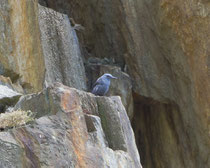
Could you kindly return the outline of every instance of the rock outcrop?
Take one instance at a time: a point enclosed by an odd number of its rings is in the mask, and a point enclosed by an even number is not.
[[[209,139],[210,93],[209,63],[210,25],[210,5],[208,1],[204,0],[190,0],[184,2],[180,0],[161,0],[157,1],[153,0],[149,1],[144,0],[134,1],[111,0],[101,1],[87,0],[73,1],[63,0],[59,2],[55,0],[40,0],[48,6],[58,11],[66,13],[85,27],[86,33],[79,33],[80,41],[83,45],[85,57],[114,58],[123,70],[127,64],[129,74],[133,80],[134,114],[133,124],[142,158],[143,166],[148,167],[210,167],[210,143]]]
[[[37,1],[31,0],[2,0],[0,4],[1,13],[0,18],[0,32],[2,37],[0,41],[0,60],[1,58],[0,67],[0,74],[11,78],[12,82],[20,84],[24,89],[25,92],[37,92],[56,81],[64,83],[65,85],[74,87],[79,89],[86,90],[86,80],[83,62],[81,57],[80,48],[75,31],[71,26],[68,16],[64,15],[38,5]]]
[[[41,34],[41,39],[43,50],[45,62],[46,71],[45,76],[45,87],[49,86],[55,82],[60,82],[68,86],[74,87],[82,90],[86,90],[86,84],[85,71],[81,55],[80,48],[75,30],[71,27],[70,22],[68,16],[54,11],[51,9],[39,6],[39,22]]]
[[[121,102],[120,97],[95,97],[94,95],[71,88],[65,86],[58,83],[37,94],[27,95],[22,98],[13,109],[30,110],[36,113],[37,119],[32,123],[28,125],[13,129],[8,132],[0,132],[0,161],[1,159],[0,166],[5,168],[10,167],[37,167],[73,167],[90,168],[109,167],[114,168],[118,167],[131,168],[137,168],[141,167],[138,152],[136,147],[134,135],[124,107]],[[91,99],[91,102],[90,102],[86,99]]]
[[[11,84],[0,84],[20,93],[30,93],[39,91],[56,81],[81,90],[86,90],[86,80],[88,90],[96,78],[104,72],[109,72],[119,76],[119,81],[114,81],[110,89],[109,95],[120,95],[132,123],[143,166],[149,168],[175,167],[206,168],[210,167],[210,82],[209,73],[210,59],[209,55],[210,33],[210,3],[206,0],[190,0],[186,1],[176,0],[149,0],[128,1],[118,0],[108,0],[104,1],[86,0],[74,1],[66,0],[0,0],[0,74],[11,79]],[[130,138],[126,132],[132,132],[129,124],[125,125],[122,123],[129,123],[125,111],[117,97],[101,98],[62,86],[54,88],[47,88],[42,92],[22,97],[15,109],[21,108],[37,112],[37,121],[31,125],[9,131],[0,133],[0,139],[7,139],[0,141],[0,159],[4,161],[0,167],[16,165],[20,167],[37,166],[48,167],[54,164],[59,167],[68,165],[82,167],[87,163],[89,167],[102,165],[115,167],[119,166],[136,167],[140,166],[132,133]],[[83,31],[75,31],[73,27],[74,23],[80,24],[84,27]],[[66,113],[68,108],[73,109],[79,113]],[[75,100],[80,105],[68,104]],[[116,115],[109,116],[107,109]],[[60,96],[65,95],[66,100],[60,100]],[[60,164],[56,165],[59,158],[62,158]],[[61,87],[66,91],[57,92]],[[124,113],[115,113],[118,109]],[[51,153],[51,149],[60,152]],[[68,137],[63,136],[66,130]],[[87,63],[84,69],[83,62]],[[44,6],[39,6],[38,1]],[[65,105],[60,102],[67,102]],[[78,99],[74,99],[75,94]],[[71,102],[69,96],[73,98]],[[39,132],[43,140],[39,137]],[[22,160],[26,162],[24,166]],[[82,117],[77,120],[78,116]]]

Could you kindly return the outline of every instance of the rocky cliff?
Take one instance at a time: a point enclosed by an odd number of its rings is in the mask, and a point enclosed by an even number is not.
[[[53,167],[57,168],[64,167],[79,167],[88,168],[110,167],[114,168],[118,167],[133,168],[141,167],[139,154],[137,149],[133,131],[131,124],[123,104],[130,109],[129,105],[127,100],[131,97],[131,84],[129,76],[116,67],[114,71],[119,74],[119,80],[127,79],[129,80],[120,85],[124,92],[123,102],[119,96],[109,97],[98,97],[80,90],[87,90],[87,84],[84,61],[75,29],[75,26],[71,25],[70,18],[66,15],[40,5],[35,0],[29,0],[13,1],[0,1],[1,13],[0,17],[1,21],[0,25],[1,35],[1,48],[0,55],[1,59],[0,70],[0,105],[1,109],[0,122],[0,167],[5,168]],[[92,66],[89,66],[89,73],[90,79],[95,80],[91,71]]]
[[[20,109],[24,111],[29,111],[36,112],[36,120],[27,125],[6,131],[0,133],[0,153],[0,167],[19,167],[32,167],[36,168],[41,167],[53,167],[57,168],[64,167],[81,167],[88,168],[111,167],[121,167],[130,168],[141,167],[140,164],[139,155],[136,147],[134,135],[128,118],[124,106],[122,105],[120,97],[96,97],[91,94],[89,94],[57,83],[52,86],[45,89],[40,93],[22,96],[18,103],[15,105],[14,110]]]
[[[0,76],[1,93],[0,102],[0,109],[2,113],[6,111],[29,110],[35,115],[35,120],[22,127],[1,129],[0,137],[1,151],[0,158],[2,167],[128,167],[141,167],[138,152],[136,148],[133,134],[127,114],[132,124],[143,167],[151,168],[174,167],[206,168],[210,166],[210,80],[209,76],[210,56],[210,3],[206,0],[190,0],[186,1],[176,0],[140,0],[136,1],[122,0],[108,0],[104,1],[86,0],[75,1],[70,0],[21,0],[1,0],[0,5]],[[109,72],[119,77],[112,84],[108,95],[118,95],[122,97],[96,97],[83,91],[89,91],[96,78],[105,72]]]

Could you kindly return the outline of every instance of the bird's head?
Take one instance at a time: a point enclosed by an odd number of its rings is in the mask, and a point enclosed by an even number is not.
[[[103,75],[106,79],[118,79],[110,74],[107,73]]]

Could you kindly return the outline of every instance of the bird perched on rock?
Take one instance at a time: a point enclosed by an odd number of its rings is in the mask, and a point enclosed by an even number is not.
[[[106,73],[99,78],[97,80],[94,84],[93,86],[92,93],[96,95],[103,96],[108,92],[111,80],[110,82],[111,79],[115,79],[117,78],[113,76],[110,74]]]

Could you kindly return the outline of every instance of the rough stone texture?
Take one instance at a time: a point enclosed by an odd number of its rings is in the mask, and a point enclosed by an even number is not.
[[[0,74],[5,76],[9,76],[14,83],[15,83],[18,79],[24,88],[33,91],[41,90],[42,86],[44,77],[44,63],[41,45],[40,38],[38,19],[38,12],[37,14],[38,6],[36,0],[0,0],[0,32],[1,36],[0,41]]]
[[[40,116],[35,122],[20,128],[13,129],[8,132],[0,132],[0,149],[1,151],[0,158],[6,158],[6,160],[2,159],[1,164],[4,168],[11,167],[37,167],[70,167],[93,168],[106,167],[115,168],[119,167],[126,168],[139,168],[140,167],[139,157],[129,119],[119,97],[113,97],[109,98],[105,97],[95,97],[94,95],[61,85],[57,83],[56,85],[46,89],[42,92],[29,97],[29,95],[24,99],[20,100],[17,106],[24,110],[31,110]],[[85,109],[90,109],[90,105],[87,100],[85,105],[84,101],[85,97],[92,97],[93,112],[96,108],[99,115],[87,114]],[[117,132],[120,144],[123,144],[123,148],[115,147],[118,141],[117,137],[114,136]],[[113,125],[113,127],[109,127],[105,126],[106,122]],[[43,95],[44,100],[40,100],[40,95]],[[115,119],[117,122],[117,127],[114,126]],[[43,106],[47,108],[36,108],[39,106]],[[112,118],[109,117],[113,114]]]
[[[133,81],[134,97],[135,106],[133,123],[138,142],[143,160],[143,166],[148,167],[197,167],[201,168],[206,167],[210,167],[210,120],[210,85],[209,70],[210,60],[209,55],[210,51],[209,47],[210,43],[210,3],[205,0],[190,0],[186,1],[178,0],[149,0],[130,1],[120,0],[113,1],[111,0],[101,1],[89,0],[73,1],[63,0],[61,1],[45,0],[46,5],[59,11],[63,11],[73,16],[76,21],[85,27],[86,33],[80,35],[80,40],[87,53],[85,57],[112,57],[116,59],[118,63],[122,65],[127,64],[129,73]]]
[[[14,104],[16,103],[21,95],[21,94],[14,91],[8,87],[6,86],[0,85],[0,104],[4,103],[9,105]]]
[[[5,77],[1,75],[0,76],[0,113],[5,112],[8,106],[11,106],[16,104],[19,99],[21,95],[22,92],[23,94],[23,90],[22,87],[18,84],[13,84],[9,77]]]
[[[22,92],[22,88],[20,86],[16,85],[14,85],[11,81],[9,77],[5,77],[0,75],[0,113],[4,112],[6,110],[7,106],[11,106],[16,104],[19,99],[21,95],[21,93],[18,93],[17,90],[19,91],[20,89]]]
[[[114,0],[116,1],[108,0],[104,1],[88,0],[90,1],[84,0],[76,1],[62,0],[56,1],[58,0],[39,0],[40,3],[56,10],[62,13],[67,14],[74,19],[76,23],[81,24],[85,29],[85,33],[79,33],[80,41],[86,57],[92,56],[102,58],[114,58],[119,64],[123,66],[125,62],[123,56],[127,50],[127,46],[126,41],[129,39],[124,39],[123,29],[127,29],[124,24],[124,17],[126,17],[122,4],[125,3],[130,3],[130,1]]]
[[[82,90],[86,90],[86,83],[85,72],[78,41],[77,36],[75,30],[71,27],[70,22],[68,16],[54,11],[45,7],[39,6],[39,22],[41,33],[41,38],[45,62],[46,71],[45,76],[45,85],[46,87],[55,82],[60,82],[68,86],[74,87]]]
[[[23,167],[23,163],[20,162],[21,158],[22,150],[15,139],[14,138],[9,132],[1,132],[0,135],[0,147],[1,145],[0,152],[1,152],[0,157],[1,162],[0,163],[0,167],[4,168],[11,168],[15,167],[19,168]],[[10,154],[8,155],[4,155],[5,153]]]
[[[134,96],[136,116],[142,119],[134,122],[136,126],[136,134],[140,134],[140,137],[146,136],[147,137],[137,140],[141,143],[140,148],[145,151],[140,154],[146,156],[143,165],[147,167],[209,167],[210,165],[209,117],[210,113],[210,96],[208,64],[209,49],[210,39],[209,41],[210,30],[209,3],[202,1],[184,1],[177,0],[172,2],[168,0],[164,0],[157,2],[152,1],[142,2],[135,14],[139,16],[141,32],[133,32],[133,38],[138,36],[140,41],[136,38],[136,44],[131,45],[136,48],[126,59],[132,76],[135,80],[134,90],[138,94]],[[153,98],[157,104],[149,102],[145,97]],[[132,22],[136,22],[134,16]],[[134,55],[134,53],[139,53],[139,55]],[[161,147],[156,147],[157,143]],[[176,155],[171,154],[176,152]],[[145,11],[144,13],[139,11]]]
[[[6,86],[11,89],[18,92],[23,93],[24,92],[22,86],[20,84],[16,82],[17,83],[12,83],[11,79],[8,77],[7,77],[0,75],[0,85]]]
[[[68,17],[66,16],[40,6],[38,7],[37,0],[2,0],[0,3],[0,32],[1,36],[0,41],[0,74],[11,78],[12,82],[22,86],[25,92],[36,92],[41,90],[44,86],[48,86],[53,82],[58,81],[70,86],[85,90],[86,88],[85,82],[86,82],[85,74],[78,41],[75,31],[71,26]]]
[[[117,150],[122,150],[128,152],[133,159],[134,159],[135,167],[140,167],[140,160],[137,148],[136,147],[134,136],[133,132],[131,127],[129,119],[126,113],[126,111],[121,101],[120,97],[114,97],[108,98],[104,97],[100,97],[97,99],[98,105],[99,113],[102,123],[103,128],[109,145],[112,149]],[[109,106],[106,105],[109,104]]]
[[[110,96],[117,95],[121,97],[123,105],[125,106],[127,112],[130,119],[132,119],[133,115],[133,103],[132,88],[132,84],[131,79],[128,74],[125,73],[121,71],[120,67],[107,65],[93,64],[87,64],[86,66],[86,70],[88,79],[88,83],[87,84],[90,91],[92,88],[92,86],[97,79],[97,78],[101,76],[105,73],[109,73],[116,77],[117,77],[117,79],[111,80],[111,83],[110,88],[107,94],[107,96]]]
[[[210,3],[206,0],[190,0],[186,1],[176,0],[149,0],[128,1],[122,0],[108,0],[104,1],[88,0],[72,1],[66,0],[40,0],[45,5],[67,14],[71,17],[78,23],[85,27],[85,32],[79,32],[80,41],[86,58],[93,57],[106,58],[113,59],[123,70],[127,69],[132,79],[133,83],[134,112],[133,123],[144,167],[190,167],[203,168],[210,167],[210,143],[209,139],[210,133],[210,97],[209,70],[210,60],[209,56],[210,16]],[[1,12],[0,19],[0,30],[2,37],[0,41],[0,56],[1,60],[0,73],[10,77],[14,83],[22,74],[23,86],[27,87],[32,85],[38,91],[44,80],[43,63],[40,52],[41,52],[37,19],[37,14],[34,14],[37,9],[36,1],[27,0],[1,0],[0,5]],[[82,108],[86,114],[89,122],[91,117],[87,115],[95,115],[99,114],[93,97],[86,95],[82,96],[78,93],[81,96]],[[105,156],[110,163],[117,163],[112,158],[122,159],[121,164],[130,160],[127,156],[128,153],[116,152]],[[40,108],[40,114],[49,114],[51,109],[47,107],[48,111],[44,111]],[[89,129],[94,130],[94,124],[90,124]],[[48,100],[45,96],[41,96],[43,100]],[[31,56],[28,60],[24,55]],[[36,159],[31,162],[36,165]],[[34,57],[34,53],[38,54],[38,57]],[[38,109],[39,104],[33,109]],[[31,152],[26,154],[31,157]],[[37,64],[40,69],[37,72]],[[13,150],[17,153],[21,150]],[[98,159],[103,163],[104,159]],[[33,61],[31,64],[26,61]],[[36,66],[30,69],[31,65]],[[107,153],[102,150],[102,154]],[[96,150],[95,154],[100,152]],[[100,134],[100,138],[104,136]]]
[[[16,104],[19,99],[21,95],[20,93],[16,92],[7,86],[1,85],[0,86],[0,113],[1,113],[5,112],[8,107],[8,106],[12,106]]]

